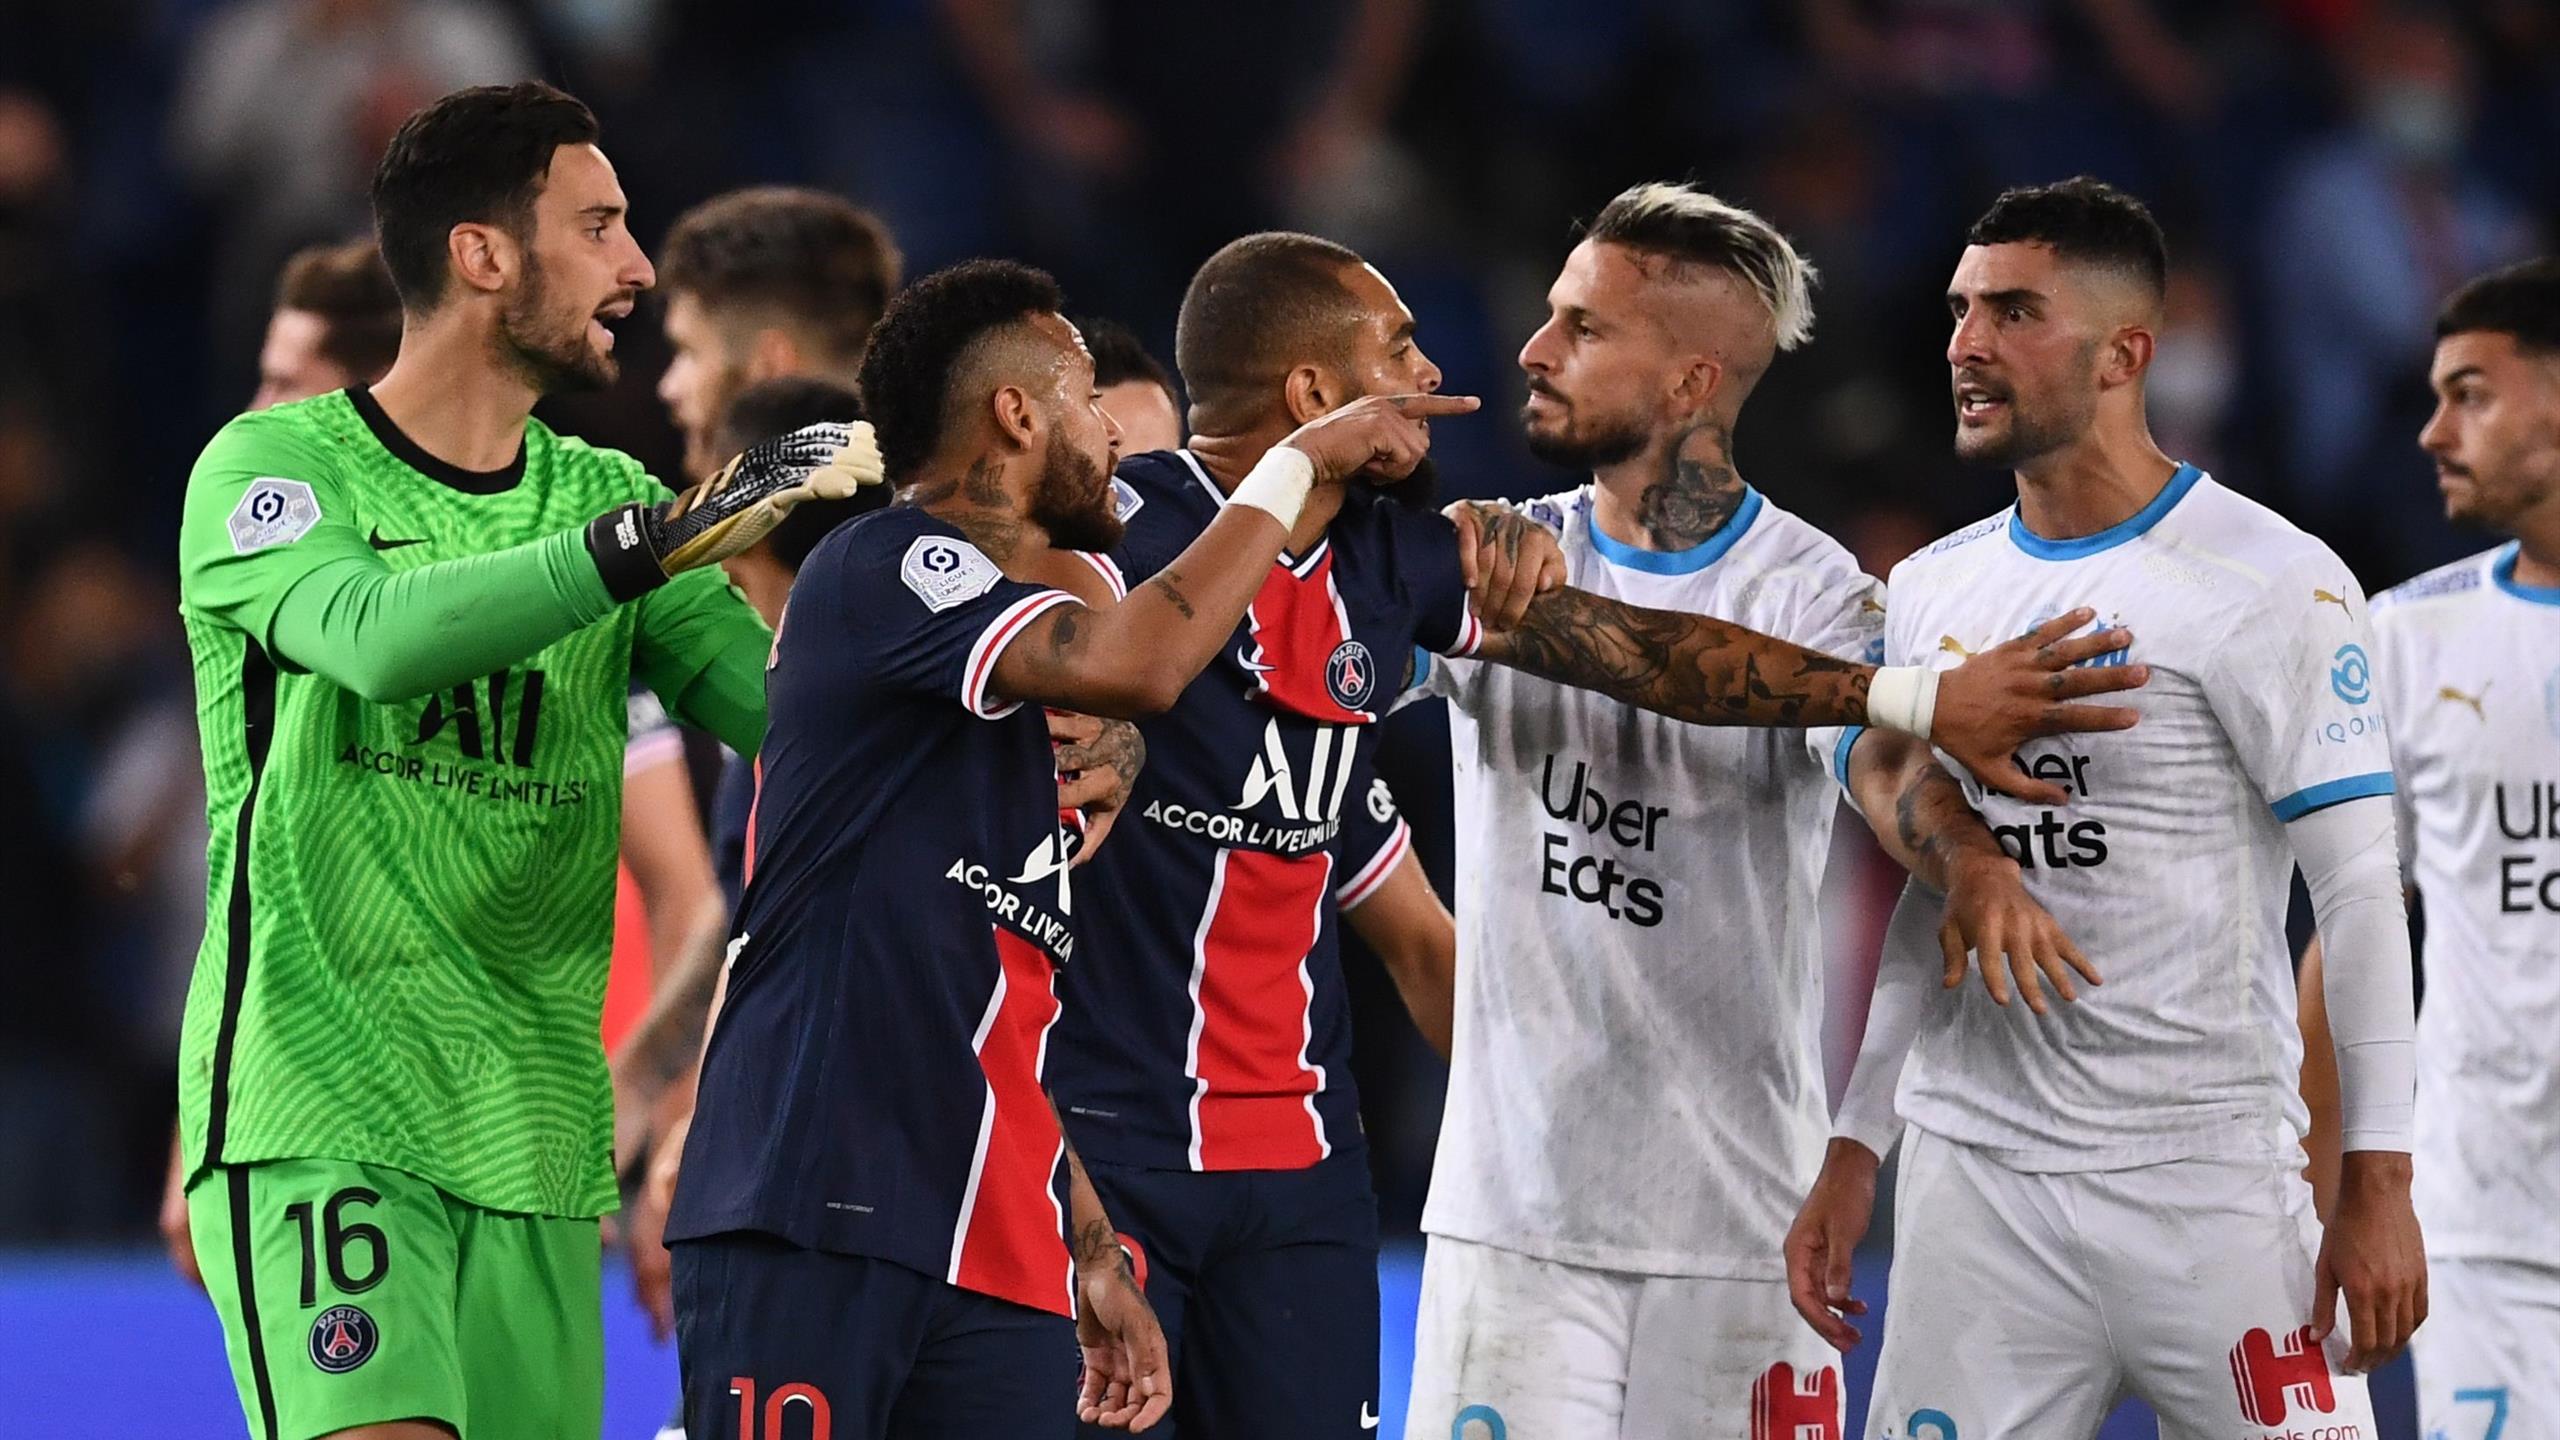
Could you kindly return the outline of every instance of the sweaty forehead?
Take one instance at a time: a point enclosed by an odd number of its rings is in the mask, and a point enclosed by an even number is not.
[[[1391,283],[1372,265],[1364,262],[1347,268],[1342,273],[1342,283],[1364,326],[1390,332],[1414,324],[1414,318]]]
[[[1058,313],[1045,312],[1030,316],[1025,324],[1015,328],[1022,341],[1021,357],[1028,364],[1063,383],[1072,381],[1080,375],[1089,379],[1093,366],[1092,357],[1076,327]]]

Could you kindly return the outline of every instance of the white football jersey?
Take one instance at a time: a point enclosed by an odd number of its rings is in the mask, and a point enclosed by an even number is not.
[[[2377,675],[2401,787],[2403,854],[2423,901],[2425,996],[2419,1019],[2414,1195],[2430,1254],[2560,1265],[2560,591],[2516,586],[2513,544],[2419,577],[2375,599]]]
[[[2069,791],[2069,803],[2054,809],[1984,792],[1966,775],[1966,790],[2024,869],[2027,886],[2097,966],[2105,982],[2040,1019],[2021,1004],[1996,1007],[1976,982],[1932,996],[1897,1093],[1909,1124],[1982,1149],[2014,1169],[2058,1172],[2112,1169],[2186,1158],[2294,1157],[2304,1128],[2293,968],[2284,925],[2293,860],[2283,823],[2338,802],[2393,790],[2364,597],[2346,566],[2321,542],[2188,465],[2137,515],[2099,534],[2058,543],[2033,535],[2011,510],[1938,541],[1894,570],[1888,659],[1944,667],[2082,605],[2135,635],[2130,651],[2087,663],[2149,665],[2147,688],[2103,699],[2141,712],[2134,730],[2031,741],[2019,751],[2024,769]]]
[[[1831,770],[1843,733],[1695,727],[1489,663],[1432,659],[1426,685],[1453,701],[1459,937],[1454,1060],[1423,1229],[1564,1263],[1647,1274],[1782,1279],[1780,1242],[1819,1163],[1828,1130],[1818,1040],[1822,1004],[1818,890],[1837,802]],[[1524,507],[1559,533],[1574,587],[1648,607],[1713,615],[1843,657],[1871,661],[1882,645],[1883,591],[1835,541],[1751,491],[1723,530],[1688,552],[1647,552],[1620,545],[1595,529],[1588,485]]]

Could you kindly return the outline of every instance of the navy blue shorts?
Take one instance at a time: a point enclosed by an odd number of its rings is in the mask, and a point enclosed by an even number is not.
[[[804,1249],[767,1234],[734,1233],[673,1244],[673,1283],[688,1440],[897,1440],[945,1436],[953,1440],[1063,1440],[1073,1435],[1080,1356],[1071,1319],[968,1291],[889,1261]]]
[[[1302,1171],[1186,1172],[1086,1163],[1095,1187],[1139,1260],[1147,1293],[1165,1332],[1174,1364],[1174,1403],[1167,1422],[1149,1430],[1147,1440],[1378,1440],[1379,1313],[1377,1209],[1364,1148],[1353,1148]],[[1088,1440],[1116,1433],[1084,1426]]]

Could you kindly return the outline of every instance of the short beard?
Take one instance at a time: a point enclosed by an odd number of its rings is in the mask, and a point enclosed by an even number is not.
[[[1116,513],[1110,482],[1091,458],[1068,443],[1063,433],[1054,430],[1042,468],[1029,499],[1027,518],[1042,527],[1055,547],[1098,553],[1115,549],[1125,537],[1125,525]]]
[[[2030,423],[2016,410],[2014,396],[2010,402],[2010,423],[2006,434],[1996,439],[1983,437],[1968,445],[1967,433],[1959,428],[1955,443],[1955,453],[1961,462],[2014,469],[2068,445],[2086,429],[2085,425]]]
[[[1652,437],[1641,425],[1631,423],[1578,439],[1564,433],[1542,433],[1528,425],[1525,409],[1523,415],[1526,447],[1535,458],[1571,471],[1589,472],[1626,462],[1642,452]]]
[[[506,358],[528,379],[539,394],[550,395],[596,391],[610,387],[619,376],[619,363],[611,354],[597,351],[585,340],[585,328],[592,315],[575,317],[562,327],[545,314],[549,291],[544,271],[528,254],[528,267],[522,287],[501,307],[497,340]]]

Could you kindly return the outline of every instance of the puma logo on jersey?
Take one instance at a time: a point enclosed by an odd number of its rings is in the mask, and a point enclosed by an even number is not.
[[[1971,658],[1974,653],[1951,635],[1943,635],[1938,647],[1941,652],[1954,654],[1961,657]]]
[[[2440,700],[2452,701],[2469,707],[2478,719],[2485,723],[2484,703],[2486,691],[2494,681],[2484,682],[2476,694],[2467,694],[2449,685],[2440,686],[2437,697]]]
[[[2326,589],[2315,588],[2313,594],[2314,604],[2336,604],[2342,612],[2352,616],[2352,612],[2347,599]]]
[[[1871,614],[1882,615],[1887,613],[1885,605],[1871,597],[1862,597],[1859,603],[1859,610],[1861,614]]]

